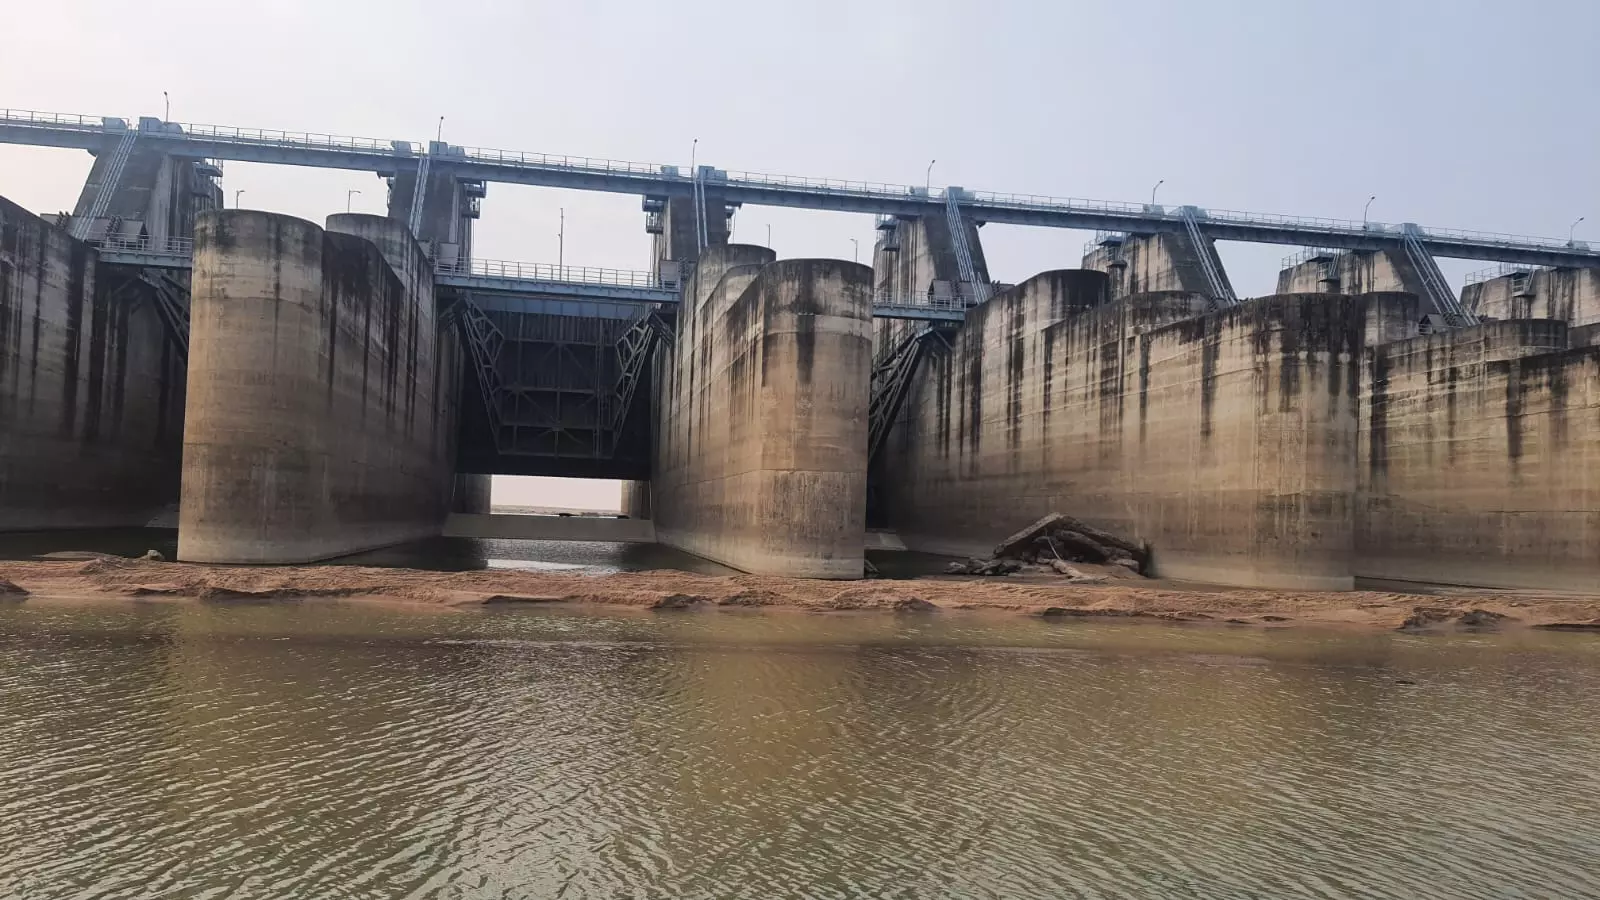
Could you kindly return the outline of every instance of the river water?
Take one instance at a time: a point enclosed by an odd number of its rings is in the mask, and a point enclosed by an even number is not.
[[[549,609],[449,612],[353,605],[21,604],[0,607],[0,896],[28,898],[971,897],[1536,898],[1600,896],[1600,640],[1577,634],[1431,637],[1056,622],[1007,616],[592,612]]]

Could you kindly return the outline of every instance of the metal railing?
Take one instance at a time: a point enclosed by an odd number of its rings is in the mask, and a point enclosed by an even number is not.
[[[960,296],[933,296],[878,293],[874,295],[872,303],[875,308],[898,308],[963,312],[973,305],[968,298]]]
[[[1324,259],[1334,259],[1346,252],[1341,250],[1316,247],[1307,247],[1291,255],[1283,257],[1280,264],[1280,268],[1289,269],[1297,267],[1313,260]]]
[[[191,258],[193,254],[193,239],[172,237],[161,240],[154,240],[149,238],[133,239],[104,239],[87,241],[104,252],[136,254],[178,258]]]
[[[530,281],[575,283],[644,288],[663,288],[661,279],[647,271],[556,265],[500,260],[473,259],[454,263],[442,262],[435,265],[436,275],[444,275]]]
[[[559,168],[581,171],[639,175],[657,177],[680,177],[687,182],[688,175],[679,175],[677,167],[602,158],[580,157],[474,147],[449,146],[447,153],[440,156],[443,161],[464,159],[495,164],[536,168]]]
[[[105,122],[113,117],[91,116],[51,113],[31,110],[0,108],[0,122],[13,125],[79,129],[86,130],[105,130]]]
[[[1480,283],[1515,274],[1530,274],[1535,271],[1537,267],[1527,265],[1507,263],[1501,263],[1467,273],[1463,282],[1468,285]]]

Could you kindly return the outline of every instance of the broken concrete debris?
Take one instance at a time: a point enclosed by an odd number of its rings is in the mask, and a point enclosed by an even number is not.
[[[1076,583],[1098,583],[1108,579],[1104,576],[1089,575],[1071,566],[1073,562],[1120,566],[1135,574],[1147,573],[1150,547],[1123,538],[1060,513],[1051,513],[1012,535],[997,545],[990,559],[951,563],[947,570],[948,574],[1007,575],[1025,572],[1051,572],[1064,576]]]

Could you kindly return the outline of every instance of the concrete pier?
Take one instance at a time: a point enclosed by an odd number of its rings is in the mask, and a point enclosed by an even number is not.
[[[1600,268],[1554,269],[1543,268],[1508,274],[1465,286],[1463,293],[1463,305],[1485,317],[1495,319],[1557,319],[1576,326],[1600,323]]]
[[[4,199],[0,199],[0,530],[142,525],[177,499],[184,406],[184,363],[151,303],[125,273],[103,273],[94,250]]]
[[[930,360],[885,451],[884,515],[911,549],[968,554],[985,553],[995,542],[1043,513],[1062,511],[1155,546],[1158,571],[1172,577],[1266,587],[1348,589],[1352,584],[1360,356],[1367,327],[1367,302],[1361,298],[1302,295],[1271,296],[1203,316],[1209,300],[1188,292],[1145,293],[1097,306],[1103,276],[1065,270],[1037,276],[969,312],[951,353]]]
[[[1212,292],[1201,257],[1209,256],[1212,264],[1231,290],[1231,283],[1213,241],[1207,240],[1198,245],[1184,232],[1165,232],[1149,235],[1126,235],[1104,242],[1083,258],[1082,267],[1107,273],[1110,277],[1110,296],[1119,298],[1142,293],[1172,291],[1208,295]]]
[[[1388,292],[1401,292],[1427,296],[1422,276],[1402,251],[1369,251],[1332,252],[1309,259],[1280,272],[1277,287],[1277,293],[1335,293],[1354,294]]]
[[[317,560],[439,533],[450,493],[450,462],[437,417],[452,398],[434,396],[437,329],[431,302],[408,285],[406,271],[396,272],[377,245],[358,235],[327,232],[310,222],[263,212],[231,210],[203,215],[197,220],[189,377],[180,516],[179,557],[196,562],[287,563]],[[395,225],[384,219],[368,216],[373,232]],[[362,225],[342,216],[334,225]]]
[[[860,578],[863,565],[872,273],[866,266],[832,260],[775,260],[768,248],[725,244],[704,252],[679,315],[677,338],[670,360],[661,373],[651,507],[659,541],[752,573],[824,578]]]
[[[1593,591],[1600,582],[1600,382],[1600,346],[1593,346],[1591,329],[1571,329],[1563,322],[1546,319],[1495,322],[1386,344],[1370,353],[1364,377],[1368,397],[1361,423],[1361,490],[1356,573],[1367,577],[1498,587]]]

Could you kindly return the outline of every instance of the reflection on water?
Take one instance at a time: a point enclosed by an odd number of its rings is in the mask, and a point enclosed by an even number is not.
[[[1581,635],[1425,637],[1180,629],[1013,618],[710,613],[593,615],[544,610],[422,614],[354,606],[15,606],[0,609],[0,897],[1061,897],[1571,897],[1600,895],[1600,702],[1600,642]]]
[[[663,545],[610,542],[546,541],[439,537],[330,560],[328,564],[415,568],[439,571],[462,571],[499,568],[590,574],[669,569],[716,575],[733,573],[727,567]],[[122,556],[138,556],[153,548],[169,559],[177,559],[177,533],[176,529],[122,528],[0,534],[0,559],[27,560],[48,553],[71,551],[107,553]]]

